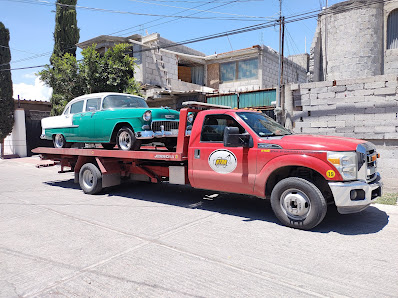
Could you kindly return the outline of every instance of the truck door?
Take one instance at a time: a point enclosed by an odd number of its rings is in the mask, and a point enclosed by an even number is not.
[[[253,193],[256,171],[256,148],[232,147],[224,147],[223,139],[225,126],[230,126],[239,127],[241,133],[246,131],[232,116],[225,114],[213,114],[205,116],[200,136],[196,141],[190,143],[190,154],[193,158],[191,163],[192,177],[191,182],[192,186],[198,188],[249,194]]]

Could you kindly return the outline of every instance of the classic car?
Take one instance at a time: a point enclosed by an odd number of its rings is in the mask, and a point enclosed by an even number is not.
[[[62,114],[63,115],[44,118],[41,122],[42,126],[42,139],[53,140],[54,147],[59,148],[69,147],[74,143],[101,143],[105,149],[112,149],[116,144],[120,150],[138,150],[142,143],[148,143],[155,139],[164,143],[166,147],[170,150],[175,146],[178,133],[179,116],[179,112],[166,107],[164,108],[149,108],[145,100],[139,96],[117,93],[97,93],[80,96],[74,99],[67,104]]]

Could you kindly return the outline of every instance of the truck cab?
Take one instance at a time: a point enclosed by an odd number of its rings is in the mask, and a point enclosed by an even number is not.
[[[364,209],[376,198],[381,195],[382,185],[377,168],[377,160],[379,156],[374,145],[362,140],[327,136],[295,135],[262,113],[248,110],[219,109],[199,112],[193,125],[188,148],[188,175],[190,184],[194,187],[225,192],[242,193],[271,199],[271,205],[278,218],[288,226],[310,228],[318,224],[326,214],[327,204],[335,204],[341,214],[358,212]]]

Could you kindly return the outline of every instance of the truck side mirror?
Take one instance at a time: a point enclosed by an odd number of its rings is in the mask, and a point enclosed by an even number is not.
[[[225,148],[226,147],[243,147],[248,148],[253,147],[253,140],[250,134],[246,132],[247,133],[240,134],[239,132],[239,128],[237,127],[225,127],[224,132],[224,137],[223,139]]]

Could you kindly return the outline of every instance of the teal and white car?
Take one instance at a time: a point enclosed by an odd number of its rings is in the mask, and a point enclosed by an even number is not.
[[[112,149],[116,144],[120,150],[139,150],[141,143],[151,143],[154,139],[164,143],[169,150],[175,146],[178,133],[179,117],[179,112],[168,108],[149,108],[145,100],[141,97],[133,95],[117,93],[98,93],[80,96],[69,102],[60,116],[49,117],[42,119],[42,139],[53,140],[54,147],[59,148],[70,147],[72,143],[101,143],[105,149]]]

